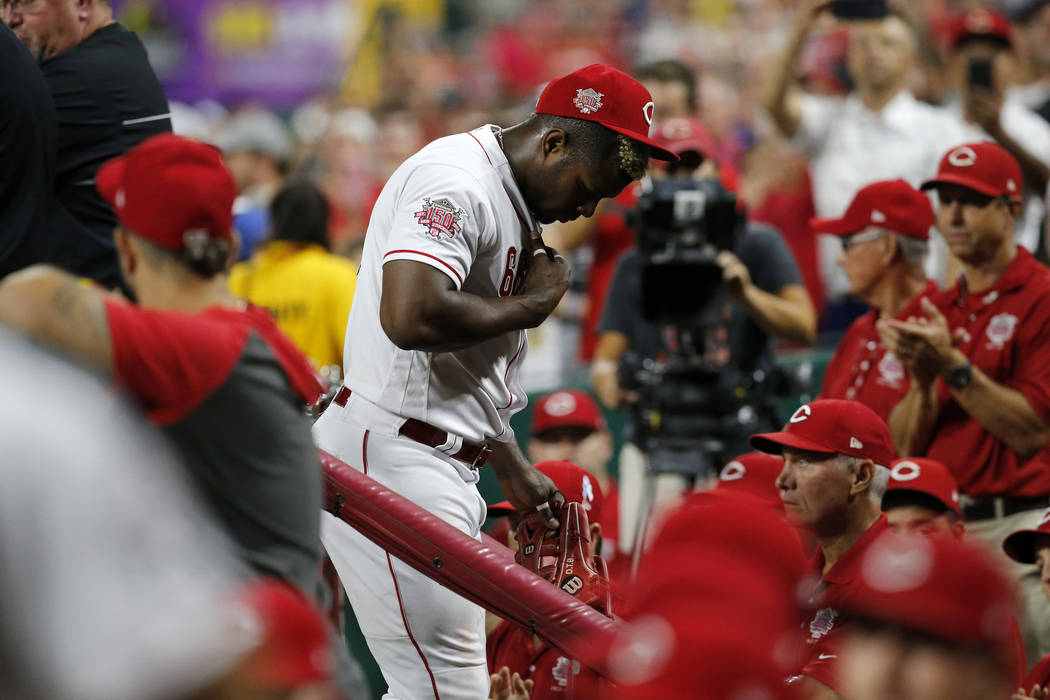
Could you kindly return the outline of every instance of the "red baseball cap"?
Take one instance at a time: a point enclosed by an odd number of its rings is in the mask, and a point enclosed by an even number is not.
[[[327,629],[321,612],[299,592],[283,582],[270,579],[262,579],[248,583],[236,599],[250,611],[251,623],[259,637],[260,642],[241,669],[249,680],[266,687],[291,688],[322,683],[330,679],[334,668],[334,660]]]
[[[780,498],[776,480],[785,465],[782,457],[758,452],[753,452],[738,456],[726,464],[719,475],[718,482],[713,490],[717,492],[732,492],[748,494],[757,498],[764,503],[775,504],[778,509],[783,509],[783,503]]]
[[[535,436],[553,428],[568,427],[581,427],[596,431],[604,429],[605,423],[601,411],[595,401],[585,390],[560,390],[545,395],[536,402],[532,416],[531,434]]]
[[[962,518],[957,482],[945,466],[937,460],[910,457],[897,460],[891,466],[887,491],[913,491],[933,497],[947,508],[953,511],[958,518]]]
[[[592,64],[550,82],[541,94],[534,112],[538,113],[594,121],[611,130],[651,147],[650,157],[661,160],[677,160],[678,156],[648,137],[654,106],[651,95],[642,84],[624,72],[604,64]]]
[[[1021,563],[1032,564],[1036,563],[1036,545],[1039,537],[1045,535],[1050,536],[1050,508],[1041,514],[1035,529],[1025,529],[1012,532],[1004,541],[1002,547],[1006,554],[1012,559]]]
[[[1012,30],[1009,22],[1005,16],[996,10],[984,7],[974,7],[956,16],[951,20],[948,30],[950,48],[954,49],[966,39],[975,38],[997,41],[1006,45],[1012,45]]]
[[[695,151],[705,158],[712,158],[716,151],[716,144],[704,124],[697,119],[689,117],[673,117],[657,123],[653,128],[653,138],[665,148],[679,156],[690,151]]]
[[[957,146],[948,151],[940,161],[938,173],[935,177],[923,183],[921,189],[925,190],[944,184],[954,184],[963,186],[989,196],[1006,196],[1020,200],[1023,181],[1020,167],[1015,158],[1000,146],[991,142],[975,142]]]
[[[179,250],[194,242],[207,239],[215,240],[231,238],[233,227],[233,204],[237,194],[236,185],[217,148],[204,143],[171,134],[161,134],[146,140],[125,155],[108,161],[99,170],[96,176],[96,186],[103,197],[112,207],[119,221],[134,233],[170,250]]]
[[[534,465],[537,469],[549,477],[568,502],[579,502],[587,512],[589,523],[601,523],[603,519],[603,507],[604,497],[596,478],[584,469],[566,460],[548,460]],[[488,517],[499,517],[508,515],[516,510],[507,500],[488,506],[487,512]]]
[[[1016,623],[1014,618],[1015,592],[1012,584],[988,553],[952,537],[901,537],[888,532],[871,544],[862,559],[855,592],[841,603],[848,612],[900,626],[959,646],[988,649],[1010,664],[1016,663],[1013,630]]]
[[[874,461],[878,465],[887,467],[893,462],[894,450],[891,435],[885,422],[873,411],[862,403],[855,401],[834,399],[820,399],[801,406],[794,412],[781,432],[752,435],[748,441],[757,450],[771,454],[781,454],[784,447],[821,453],[838,453]]]
[[[809,221],[814,232],[844,236],[854,234],[870,225],[878,226],[917,239],[928,240],[930,227],[934,224],[935,216],[929,197],[902,179],[871,183],[858,191],[844,214],[841,218],[814,218]]]

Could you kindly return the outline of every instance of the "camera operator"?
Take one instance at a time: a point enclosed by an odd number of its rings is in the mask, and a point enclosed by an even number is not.
[[[718,322],[709,325],[699,346],[684,349],[720,384],[733,392],[732,377],[739,377],[772,367],[771,336],[809,343],[816,337],[817,316],[789,248],[776,230],[761,224],[745,223],[739,207],[731,214],[741,220],[734,235],[731,230],[716,233],[724,242],[715,258],[721,277],[709,298],[679,298],[673,303],[680,308],[705,308],[704,315]],[[591,381],[601,402],[612,408],[630,407],[638,401],[638,395],[621,384],[620,361],[628,351],[639,358],[660,360],[682,353],[683,330],[680,324],[661,322],[646,314],[643,284],[648,259],[646,250],[635,249],[622,256],[612,280],[599,330]],[[682,158],[668,169],[650,168],[651,187],[676,177],[686,190],[696,189],[709,210],[720,195],[732,203],[736,198],[722,188],[718,165],[704,150],[704,126],[695,119],[673,117],[657,125],[653,138]],[[635,430],[621,453],[621,543],[626,551],[635,539],[644,508],[638,499],[652,498],[656,502],[681,492],[684,486],[680,476],[692,470],[672,465],[676,478],[664,477],[661,469],[648,468],[659,476],[648,490],[642,487],[648,461],[643,453],[645,444]],[[711,407],[701,406],[699,413],[732,423],[733,406],[715,397],[716,387],[709,398]],[[736,446],[727,443],[723,449],[731,456],[745,450],[745,433]],[[669,373],[664,379],[672,390],[680,388],[676,377]],[[722,465],[712,461],[704,467],[713,476]],[[635,227],[641,241],[645,220]],[[664,411],[664,425],[671,423],[670,411]],[[699,428],[689,433],[701,437]],[[710,387],[699,387],[704,395]],[[691,476],[702,476],[698,469]]]

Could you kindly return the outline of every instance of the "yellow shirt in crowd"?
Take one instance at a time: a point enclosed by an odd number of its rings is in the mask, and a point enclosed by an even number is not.
[[[266,243],[250,261],[239,263],[232,269],[229,282],[232,295],[269,310],[278,326],[304,353],[321,373],[330,378],[339,378],[346,326],[356,284],[356,269],[350,261],[329,253],[322,246],[277,240]]]

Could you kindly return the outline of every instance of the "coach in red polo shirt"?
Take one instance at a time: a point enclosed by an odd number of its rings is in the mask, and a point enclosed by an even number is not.
[[[889,529],[886,518],[881,512],[880,502],[885,492],[894,455],[890,433],[884,421],[862,403],[845,400],[816,400],[797,409],[781,432],[750,436],[754,449],[784,456],[784,467],[776,481],[789,519],[811,532],[819,545],[811,564],[813,577],[818,580],[808,601],[812,612],[803,630],[806,637],[806,659],[795,681],[805,697],[832,697],[840,691],[837,670],[838,650],[850,620],[841,610],[854,593],[859,563],[871,542]]]
[[[905,365],[913,381],[888,421],[899,453],[929,457],[945,464],[959,483],[967,531],[997,546],[1008,533],[1033,525],[1050,494],[1050,470],[1042,459],[1032,460],[1050,443],[1050,272],[1013,240],[1014,221],[1021,209],[1021,169],[1012,156],[991,142],[960,145],[943,156],[937,176],[922,186],[938,192],[937,225],[951,252],[961,261],[964,270],[957,284],[921,304],[925,318],[913,321],[889,319],[877,324],[885,344]],[[1021,622],[1029,658],[1038,658],[1050,650],[1050,611],[1033,570],[1014,565],[1025,607]]]
[[[934,213],[928,197],[900,179],[871,183],[858,192],[841,219],[814,219],[811,224],[815,232],[840,236],[843,243],[839,263],[846,272],[851,294],[870,304],[871,310],[851,325],[838,345],[824,375],[820,398],[855,399],[870,407],[885,421],[906,390],[910,379],[901,362],[881,342],[875,325],[879,318],[906,319],[919,313],[920,299],[936,291],[936,284],[927,279],[923,266],[928,247],[929,231],[934,222]]]

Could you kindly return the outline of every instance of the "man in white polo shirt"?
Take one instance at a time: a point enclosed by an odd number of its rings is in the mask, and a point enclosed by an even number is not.
[[[432,142],[400,166],[380,193],[368,228],[344,353],[344,386],[314,428],[316,444],[473,537],[479,537],[487,506],[477,490],[478,470],[488,459],[510,503],[521,512],[537,509],[556,527],[550,504],[561,499],[552,481],[531,466],[516,444],[508,419],[527,402],[517,377],[526,348],[525,329],[537,326],[551,313],[568,286],[568,267],[540,238],[540,225],[592,215],[600,199],[615,196],[643,173],[650,157],[676,159],[647,138],[654,102],[639,82],[608,66],[592,65],[551,82],[541,94],[534,115],[507,130],[490,125]],[[340,575],[365,636],[390,688],[385,698],[482,698],[488,693],[483,610],[393,558],[338,519],[324,513],[321,537]]]

